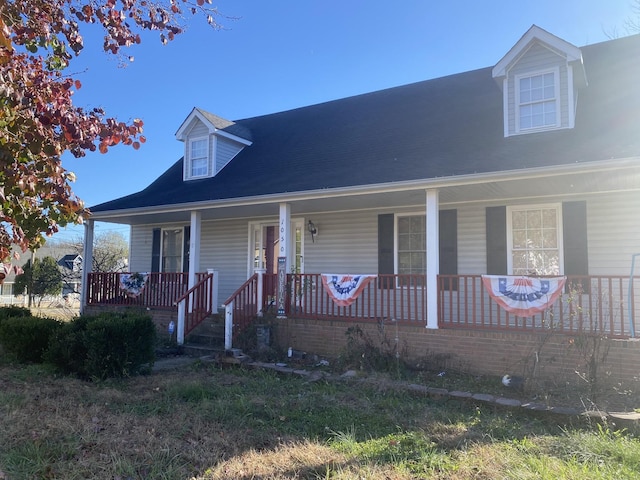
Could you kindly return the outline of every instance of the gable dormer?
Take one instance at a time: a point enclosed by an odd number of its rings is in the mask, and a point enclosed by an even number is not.
[[[540,28],[533,25],[502,59],[497,63],[492,72],[494,79],[501,82],[503,91],[504,137],[508,136],[574,127],[579,87],[586,84],[580,49]]]
[[[176,132],[176,138],[185,144],[183,168],[183,180],[190,180],[213,177],[234,157],[245,147],[251,145],[251,135],[247,129],[236,123],[222,118],[195,107]]]

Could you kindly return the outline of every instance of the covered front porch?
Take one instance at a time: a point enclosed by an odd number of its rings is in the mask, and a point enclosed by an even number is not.
[[[549,331],[572,334],[579,332],[617,338],[634,337],[639,324],[634,311],[640,300],[637,279],[630,270],[632,255],[640,250],[639,229],[630,217],[637,212],[638,170],[636,161],[617,161],[522,170],[341,189],[179,205],[166,209],[145,208],[99,213],[86,223],[83,305],[119,304],[166,310],[183,308],[185,320],[177,326],[185,337],[197,320],[187,320],[195,304],[202,313],[224,310],[227,327],[226,347],[231,347],[235,335],[260,316],[271,312],[275,316],[318,321],[387,322],[432,330],[459,329],[507,331]],[[122,297],[116,274],[90,272],[93,221],[104,221],[132,225],[131,270],[149,273],[149,289],[136,300]],[[561,295],[545,310],[528,317],[504,311],[483,287],[482,274],[560,276],[567,279]],[[322,287],[322,274],[374,275],[355,301],[346,307],[336,304]],[[182,262],[178,273],[167,272],[164,266],[164,248],[155,242],[164,231],[182,234],[183,242],[173,253]],[[542,216],[552,212],[551,228],[519,228],[527,236],[523,255],[517,256],[516,219],[533,213]],[[216,268],[210,285],[203,288],[203,271],[208,267]],[[521,258],[532,257],[545,263],[517,265]],[[410,239],[407,247],[400,246],[404,238]],[[198,299],[193,295],[198,288],[203,290]],[[215,287],[221,298],[208,292]]]

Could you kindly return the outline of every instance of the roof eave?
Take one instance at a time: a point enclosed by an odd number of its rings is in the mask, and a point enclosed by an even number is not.
[[[396,192],[411,189],[433,189],[464,186],[492,182],[542,178],[579,172],[584,173],[599,173],[610,170],[615,170],[632,167],[637,168],[640,164],[640,156],[608,160],[512,170],[498,172],[480,173],[443,177],[347,187],[291,192],[217,200],[210,200],[177,204],[148,207],[140,207],[92,213],[91,218],[98,221],[127,216],[135,216],[149,214],[173,213],[188,210],[194,211],[213,208],[227,208],[251,205],[257,205],[276,202],[291,202],[354,195],[361,195]]]

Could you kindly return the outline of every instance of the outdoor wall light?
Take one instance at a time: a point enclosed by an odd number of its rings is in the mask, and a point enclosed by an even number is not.
[[[318,230],[314,223],[310,220],[309,219],[307,227],[310,234],[311,234],[312,242],[315,242],[315,237],[318,233]]]

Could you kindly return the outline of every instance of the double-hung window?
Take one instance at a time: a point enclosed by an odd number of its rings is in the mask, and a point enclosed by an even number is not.
[[[207,138],[191,139],[189,147],[189,160],[190,164],[189,175],[190,178],[196,177],[200,177],[208,175],[208,169],[209,165],[208,156],[209,143]]]
[[[562,238],[561,205],[552,205],[508,207],[507,212],[508,239],[507,243],[509,252],[508,263],[509,272],[514,275],[555,275],[562,274]]]
[[[425,215],[413,215],[409,216],[401,216],[397,217],[397,271],[399,275],[408,274],[425,275],[426,271],[426,219]],[[408,279],[400,277],[399,282],[402,285],[407,285],[411,283]],[[416,278],[413,283],[419,282]]]
[[[522,131],[554,127],[559,126],[559,95],[558,78],[560,73],[556,70],[527,76],[516,76],[516,97],[518,130]]]
[[[183,270],[182,266],[183,244],[183,228],[177,228],[175,229],[166,229],[162,230],[162,242],[161,265],[161,272],[182,272]]]

